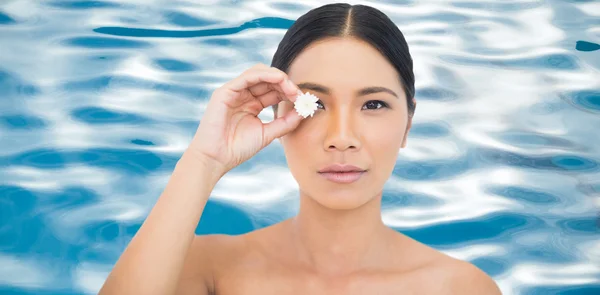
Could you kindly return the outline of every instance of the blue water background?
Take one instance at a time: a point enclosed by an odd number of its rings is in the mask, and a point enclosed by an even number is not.
[[[192,137],[212,90],[257,62],[268,64],[288,25],[319,1],[194,1],[148,0],[92,1],[6,0],[0,2],[0,294],[94,294],[162,191],[175,164]],[[397,166],[386,187],[382,208],[384,221],[393,228],[453,256],[473,262],[496,280],[505,294],[600,294],[600,234],[598,216],[600,204],[600,1],[366,1],[386,12],[406,34],[415,63],[418,108],[407,148],[399,154]],[[214,191],[196,233],[243,233],[272,224],[292,216],[297,208],[296,184],[287,169],[281,146],[276,142],[224,177]],[[270,121],[271,112],[263,112],[260,117]]]

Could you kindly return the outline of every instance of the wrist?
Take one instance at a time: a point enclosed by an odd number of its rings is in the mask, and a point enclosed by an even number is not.
[[[216,184],[218,181],[226,172],[222,164],[218,163],[216,160],[189,149],[188,148],[182,155],[177,164],[179,166],[185,166],[189,167],[194,170],[202,172],[208,177],[212,184]]]

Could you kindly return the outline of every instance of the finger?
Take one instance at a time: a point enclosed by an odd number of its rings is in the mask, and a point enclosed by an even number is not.
[[[253,66],[253,68],[260,69],[266,69],[273,68],[263,63],[257,63],[257,64]]]
[[[273,90],[260,96],[259,96],[255,98],[257,99],[263,109],[267,108],[273,105],[278,103],[283,100],[282,94],[278,92],[280,91]]]
[[[258,64],[249,71],[268,71],[284,75],[285,79],[278,84],[264,83],[259,83],[253,86],[249,87],[249,91],[255,96],[259,96],[264,94],[272,90],[278,90],[282,93],[287,97],[294,100],[297,95],[299,88],[291,81],[286,73],[277,68],[273,67],[269,67],[263,64]]]
[[[295,102],[297,97],[300,90],[298,86],[291,80],[287,78],[279,84],[286,96],[290,101]]]
[[[285,80],[285,76],[284,73],[271,71],[261,70],[251,70],[235,78],[224,85],[224,88],[228,89],[235,92],[240,92],[249,88],[262,82],[269,83],[278,84]]]
[[[279,84],[264,83],[260,83],[250,88],[249,89],[250,93],[255,97],[259,97],[266,94],[271,92],[274,91],[278,92],[282,97],[282,99],[292,100],[296,97],[292,97],[285,93],[285,92]]]
[[[303,118],[295,112],[288,112],[287,114],[272,121],[267,123],[263,126],[263,140],[264,146],[268,145],[274,140],[294,130],[299,124]]]
[[[259,83],[249,88],[249,91],[256,97],[260,96],[272,91],[277,91],[283,95],[287,99],[295,103],[296,96],[297,98],[299,88],[290,80],[287,79],[278,84],[266,83]]]
[[[257,97],[263,95],[271,91],[275,90],[279,91],[283,93],[283,92],[278,85],[279,84],[274,84],[262,82],[248,88],[248,89],[253,96]]]
[[[244,110],[256,116],[266,108],[273,105],[277,104],[282,101],[283,101],[282,94],[277,91],[272,91],[261,96],[257,97],[246,103],[245,102]]]
[[[278,84],[264,83],[260,83],[249,88],[248,88],[250,92],[253,96],[257,97],[263,95],[272,91],[276,91],[280,93],[282,97],[294,103],[298,94],[299,89],[292,81],[288,80],[282,82]]]

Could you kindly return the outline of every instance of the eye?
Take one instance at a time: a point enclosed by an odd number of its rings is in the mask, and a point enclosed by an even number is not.
[[[319,109],[323,109],[324,107],[323,102],[322,104],[321,100],[319,100],[315,103],[317,103],[317,108]]]
[[[378,100],[373,100],[366,102],[362,109],[376,110],[375,109],[383,108],[387,108],[389,107],[388,104],[382,101]]]

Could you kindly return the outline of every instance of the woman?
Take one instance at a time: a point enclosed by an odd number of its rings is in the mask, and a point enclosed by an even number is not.
[[[276,52],[271,67],[258,65],[214,91],[194,138],[178,163],[166,188],[146,220],[118,261],[100,293],[109,294],[500,294],[496,285],[487,275],[469,263],[456,260],[388,228],[382,222],[380,209],[383,186],[392,173],[399,150],[406,145],[415,106],[412,61],[404,36],[390,19],[374,8],[359,5],[333,4],[314,9],[298,19],[285,35]],[[276,138],[283,145],[289,168],[299,185],[300,209],[296,216],[280,223],[239,236],[215,235],[195,236],[194,232],[213,187],[225,173],[250,158]],[[309,118],[300,117],[293,106],[299,90],[316,94],[318,110]],[[276,119],[264,125],[257,116],[262,110],[273,105]]]

